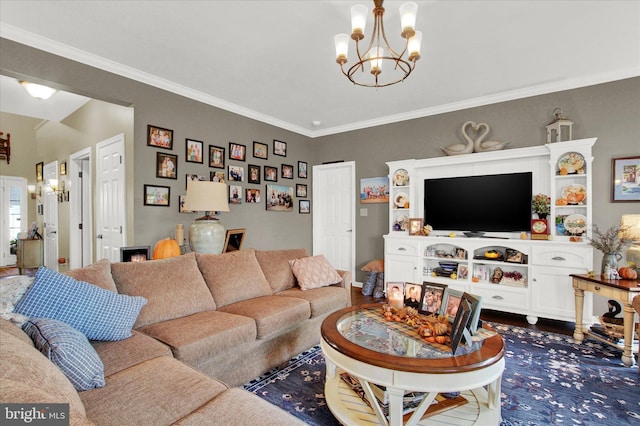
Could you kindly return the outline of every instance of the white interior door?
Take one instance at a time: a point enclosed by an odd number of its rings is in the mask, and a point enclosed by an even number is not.
[[[0,266],[15,265],[17,261],[16,254],[11,252],[11,248],[10,241],[18,239],[18,233],[27,231],[27,205],[27,179],[20,177],[0,176],[0,195],[1,199],[0,206]]]
[[[97,259],[106,258],[113,262],[120,262],[120,247],[126,246],[126,207],[125,188],[124,133],[96,144],[96,196],[95,203],[96,229],[97,233],[96,246]]]
[[[355,162],[344,162],[313,167],[313,251],[314,255],[323,254],[335,268],[350,271],[355,278],[355,205],[356,197],[355,174]]]
[[[91,148],[87,148],[81,151],[71,154],[69,158],[69,172],[70,212],[69,216],[70,226],[70,254],[69,265],[71,269],[78,268],[92,264],[93,255],[93,210],[92,195]]]
[[[43,220],[44,256],[44,266],[48,268],[57,270],[58,266],[58,253],[59,249],[58,244],[58,195],[53,189],[51,185],[53,181],[58,182],[58,160],[44,165],[43,172],[44,183],[43,204],[44,216]]]

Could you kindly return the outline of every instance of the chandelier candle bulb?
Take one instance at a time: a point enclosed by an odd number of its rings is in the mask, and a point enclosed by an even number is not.
[[[422,31],[415,31],[414,36],[409,39],[408,43],[409,61],[417,61],[420,57],[420,53],[422,38]]]
[[[382,63],[384,56],[384,52],[383,48],[373,48],[370,54],[371,74],[379,74],[383,71],[381,69],[382,67]]]
[[[416,3],[412,2],[408,2],[401,5],[399,9],[400,13],[402,32],[402,38],[410,38],[414,35],[415,31],[415,27],[417,12],[418,7]]]
[[[341,34],[337,34],[334,38],[336,53],[336,62],[342,65],[347,62],[348,46],[349,40],[349,36],[343,33]]]
[[[360,40],[364,38],[364,32],[366,24],[366,20],[368,9],[366,6],[360,4],[358,5],[354,5],[351,9],[351,15],[352,33],[351,38],[355,40]]]

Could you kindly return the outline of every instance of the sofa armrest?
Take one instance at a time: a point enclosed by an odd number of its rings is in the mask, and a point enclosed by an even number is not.
[[[342,277],[342,281],[334,285],[345,288],[347,296],[348,307],[352,305],[351,299],[352,276],[350,271],[342,270],[337,270],[338,274]]]

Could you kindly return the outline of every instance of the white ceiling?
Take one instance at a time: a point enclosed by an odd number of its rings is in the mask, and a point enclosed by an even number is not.
[[[404,83],[377,90],[354,86],[342,75],[336,62],[332,36],[340,32],[350,32],[349,10],[352,4],[363,3],[372,9],[371,1],[80,1],[0,1],[0,36],[214,105],[298,133],[314,137],[476,106],[626,78],[640,75],[640,1],[551,0],[471,1],[419,1],[417,28],[423,31],[423,48],[416,69]],[[396,36],[399,31],[398,1],[385,1],[385,31]]]

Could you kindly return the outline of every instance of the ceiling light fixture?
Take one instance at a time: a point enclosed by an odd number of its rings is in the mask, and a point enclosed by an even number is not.
[[[422,39],[422,32],[415,30],[415,25],[418,5],[411,1],[400,6],[401,36],[406,40],[403,51],[398,53],[391,48],[384,30],[383,17],[385,10],[382,6],[384,0],[373,0],[375,6],[373,10],[374,24],[369,43],[366,50],[361,50],[360,41],[364,40],[364,32],[366,21],[367,7],[363,5],[356,5],[351,8],[351,14],[352,30],[351,37],[355,42],[358,61],[351,66],[347,65],[347,58],[349,39],[348,34],[339,34],[335,36],[336,60],[345,76],[356,85],[368,87],[384,87],[404,81],[415,68],[415,63],[420,57],[420,47]],[[373,79],[365,71],[365,62],[368,66]],[[384,75],[381,69],[386,62]]]
[[[27,91],[31,96],[37,98],[45,100],[51,97],[57,90],[43,85],[33,83],[26,81],[20,81],[20,83]]]

